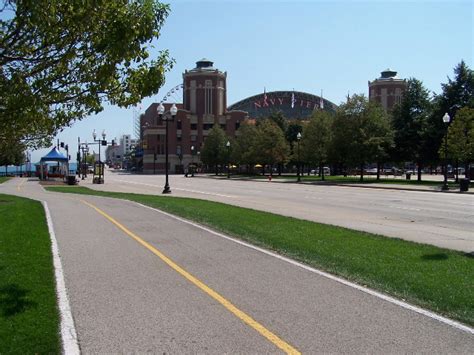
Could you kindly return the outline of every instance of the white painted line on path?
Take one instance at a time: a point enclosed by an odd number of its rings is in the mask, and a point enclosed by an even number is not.
[[[230,198],[236,198],[237,196],[221,194],[217,193],[213,193],[196,190],[179,188],[173,188],[173,190],[195,193],[199,194],[216,196]],[[130,184],[141,185],[153,187],[157,188],[161,188],[161,185],[152,184],[137,182],[133,182],[125,180],[114,179],[114,181],[127,183]]]
[[[388,205],[389,208],[392,208],[404,210],[417,211],[421,211],[421,209],[417,208],[405,207],[392,205]]]
[[[298,262],[272,252],[255,246],[245,242],[228,236],[198,224],[185,219],[151,207],[139,203],[133,202],[140,206],[157,212],[179,221],[203,230],[217,236],[228,240],[252,249],[279,259],[306,270],[340,283],[381,299],[404,308],[410,310],[428,317],[458,329],[474,335],[474,329],[458,322],[429,311],[373,290],[359,285],[333,275]]]
[[[57,242],[55,235],[51,215],[47,203],[42,201],[46,216],[51,241],[56,283],[56,288],[58,300],[58,305],[60,313],[60,329],[63,348],[62,349],[62,353],[68,355],[79,355],[80,351],[73,319],[64,279],[64,275],[60,258]]]

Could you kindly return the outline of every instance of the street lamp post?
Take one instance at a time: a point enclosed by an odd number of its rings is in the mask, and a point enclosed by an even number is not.
[[[301,137],[302,137],[300,132],[298,132],[297,137],[297,161],[298,159],[297,166],[297,181],[299,182],[301,181],[300,164],[300,143]]]
[[[227,141],[226,145],[227,149],[227,178],[230,178],[230,148],[231,144],[230,141]]]
[[[103,181],[104,171],[103,166],[101,160],[101,146],[105,140],[106,138],[106,134],[104,129],[102,132],[102,140],[100,139],[97,140],[97,134],[95,128],[92,133],[94,141],[95,142],[98,144],[99,158],[98,160],[99,164],[99,183],[102,183]]]
[[[442,119],[446,126],[445,135],[445,139],[444,160],[444,166],[445,164],[444,171],[444,182],[442,188],[445,191],[449,189],[448,186],[447,178],[448,158],[447,152],[448,150],[448,129],[449,123],[451,119],[448,113],[445,113]]]
[[[161,102],[157,109],[160,119],[164,119],[166,123],[165,128],[165,173],[166,177],[165,184],[164,188],[162,192],[164,194],[171,193],[170,186],[169,187],[168,165],[168,125],[169,117],[163,116],[165,108],[164,107],[162,103]],[[177,108],[175,104],[173,104],[170,110],[171,118],[171,120],[173,120],[177,113]]]
[[[191,168],[191,177],[194,177],[194,150],[195,148],[193,144],[190,148],[191,150],[192,161]]]

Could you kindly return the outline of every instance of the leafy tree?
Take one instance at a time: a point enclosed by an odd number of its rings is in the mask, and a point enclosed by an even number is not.
[[[270,165],[270,174],[272,174],[272,168],[275,163],[283,163],[287,160],[289,153],[288,145],[283,132],[272,120],[267,119],[262,121],[257,128],[257,136],[255,148],[257,158],[262,165]]]
[[[328,152],[331,141],[331,136],[332,116],[325,111],[318,110],[313,116],[307,125],[304,127],[302,137],[302,146],[303,160],[308,163],[314,165],[319,164],[321,175],[322,180],[324,180],[324,172],[323,166],[328,160]]]
[[[6,171],[7,173],[7,165],[20,165],[24,163],[25,157],[25,147],[22,143],[11,138],[10,137],[7,143],[4,148],[0,150],[0,166],[5,166]]]
[[[454,78],[453,80],[448,77],[448,83],[442,85],[442,93],[434,98],[434,105],[433,113],[429,116],[428,129],[426,135],[426,141],[430,144],[426,145],[425,154],[431,161],[437,161],[440,148],[443,149],[442,144],[445,131],[445,127],[442,118],[446,112],[452,118],[456,117],[458,111],[464,107],[474,108],[474,71],[467,66],[463,60],[454,69]]]
[[[407,88],[403,95],[401,104],[396,106],[393,111],[392,122],[394,130],[394,136],[395,148],[392,154],[393,158],[398,161],[409,161],[416,162],[418,167],[418,180],[421,181],[421,170],[425,162],[429,160],[428,148],[431,143],[428,132],[429,126],[429,118],[431,114],[432,106],[430,100],[428,91],[418,79],[410,78],[407,84]]]
[[[278,125],[280,129],[285,133],[288,127],[288,122],[286,118],[281,110],[277,110],[279,111],[273,111],[268,118]]]
[[[254,165],[258,163],[258,160],[256,148],[256,144],[258,131],[257,127],[252,123],[242,123],[237,132],[234,147],[232,151],[232,161],[240,164],[244,164],[248,166],[252,172]]]
[[[470,163],[474,161],[474,108],[464,107],[457,111],[457,113],[450,126],[448,132],[448,152],[450,156],[461,162],[464,162],[465,166],[465,174],[466,178],[470,178],[469,170]],[[440,155],[444,157],[444,145],[442,145],[440,151]]]
[[[159,52],[153,60],[148,59],[152,40],[159,37],[160,29],[169,12],[169,7],[154,0],[124,1],[18,0],[4,0],[0,6],[0,100],[0,150],[9,136],[28,143],[31,147],[45,145],[58,131],[87,116],[102,111],[104,102],[124,107],[136,104],[143,98],[157,93],[164,82],[164,73],[173,66],[166,50]]]
[[[226,144],[228,140],[224,131],[220,127],[219,125],[214,125],[205,141],[204,145],[201,151],[201,159],[204,164],[215,167],[215,174],[218,175],[218,165],[223,164],[227,161],[227,149]]]
[[[347,164],[360,166],[360,179],[363,180],[364,164],[372,162],[377,162],[385,156],[387,149],[391,146],[392,140],[392,132],[388,118],[382,107],[377,103],[373,101],[368,101],[364,95],[354,95],[344,104],[342,104],[336,112],[336,118],[333,124],[333,129],[332,152],[338,151],[338,158]]]

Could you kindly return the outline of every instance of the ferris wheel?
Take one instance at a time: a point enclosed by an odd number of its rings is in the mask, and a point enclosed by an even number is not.
[[[169,102],[172,103],[178,103],[182,102],[183,96],[183,84],[180,84],[175,86],[167,92],[160,102],[161,103]]]

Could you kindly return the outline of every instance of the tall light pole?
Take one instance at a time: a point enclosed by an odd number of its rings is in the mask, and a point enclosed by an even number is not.
[[[177,108],[175,104],[173,104],[170,110],[171,118],[164,116],[164,107],[162,103],[161,102],[157,109],[160,119],[164,119],[166,123],[165,130],[165,171],[166,179],[164,188],[162,192],[164,194],[171,193],[170,186],[169,187],[168,165],[168,122],[169,120],[173,120],[177,113]]]
[[[230,141],[227,141],[226,145],[227,149],[227,178],[230,178],[230,148],[231,144]]]
[[[105,130],[103,130],[101,134],[102,138],[102,140],[100,139],[97,140],[97,134],[95,129],[94,129],[92,134],[93,136],[94,142],[98,144],[99,158],[98,160],[99,164],[99,183],[102,183],[103,181],[104,171],[103,166],[101,160],[101,146],[105,140],[106,136]]]
[[[447,174],[448,162],[447,152],[448,150],[448,131],[449,123],[451,119],[448,113],[445,113],[443,117],[442,118],[446,126],[445,135],[445,139],[444,160],[444,166],[445,164],[444,171],[444,184],[443,182],[442,190],[448,190]]]
[[[301,137],[302,137],[300,132],[298,132],[297,137],[297,161],[298,159],[297,166],[297,181],[299,182],[301,181],[300,166],[300,143]]]
[[[191,170],[191,176],[194,177],[194,150],[195,148],[193,144],[190,148],[191,150],[192,159]]]

